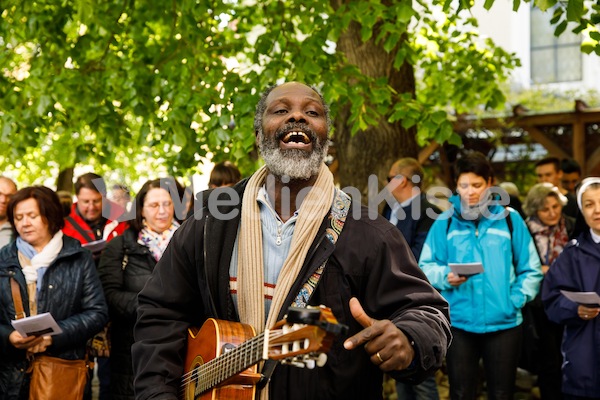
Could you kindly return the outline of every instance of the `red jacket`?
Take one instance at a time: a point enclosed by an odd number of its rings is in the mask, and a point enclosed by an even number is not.
[[[64,234],[76,239],[83,244],[91,242],[96,240],[94,233],[90,227],[80,215],[76,212],[77,203],[73,203],[70,214],[65,220],[65,225],[62,230]],[[105,225],[102,238],[108,242],[113,238],[121,234],[129,227],[128,223],[124,221],[120,222],[115,219],[108,219]],[[84,235],[75,227],[72,221],[73,221],[87,234]],[[112,205],[115,203],[112,203],[110,209],[114,209],[119,206]],[[111,218],[117,218],[110,214],[109,214]]]

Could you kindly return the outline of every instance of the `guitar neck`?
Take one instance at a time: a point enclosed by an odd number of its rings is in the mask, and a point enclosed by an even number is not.
[[[197,376],[197,381],[195,393],[198,395],[217,386],[228,379],[236,375],[257,363],[268,358],[265,354],[265,336],[269,331],[267,330],[262,333],[229,350],[220,356],[198,367],[195,373]]]

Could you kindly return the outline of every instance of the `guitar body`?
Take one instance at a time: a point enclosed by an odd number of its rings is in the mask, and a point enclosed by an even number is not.
[[[206,321],[200,330],[188,329],[187,353],[185,364],[185,375],[192,374],[192,378],[182,385],[183,400],[254,400],[256,392],[255,385],[261,376],[257,372],[257,364],[231,378],[219,385],[201,394],[195,398],[194,394],[196,387],[195,379],[193,379],[194,369],[201,365],[210,361],[222,354],[227,353],[225,349],[234,348],[255,335],[255,331],[251,326],[241,323],[212,319]]]
[[[326,361],[326,353],[331,347],[335,336],[347,333],[348,327],[338,323],[328,307],[322,306],[304,308],[290,307],[285,318],[256,336],[254,328],[245,324],[213,319],[208,319],[200,329],[188,329],[187,351],[180,391],[180,400],[254,400],[257,393],[256,386],[263,376],[257,372],[260,361],[269,360],[310,369],[323,366]]]

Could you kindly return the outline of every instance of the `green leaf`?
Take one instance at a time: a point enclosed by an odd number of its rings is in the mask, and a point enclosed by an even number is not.
[[[543,11],[545,11],[554,6],[557,2],[557,0],[535,0],[534,3],[535,5]]]
[[[187,144],[187,138],[184,132],[180,129],[174,129],[172,138],[173,140],[173,144],[182,148],[184,148]]]
[[[522,0],[513,0],[513,11],[516,12],[517,12],[520,7],[521,1]]]
[[[566,20],[564,20],[559,24],[558,24],[555,30],[554,35],[557,37],[561,35],[566,29],[568,24]]]
[[[595,50],[596,44],[592,42],[591,43],[588,41],[583,41],[581,45],[581,51],[586,54],[590,54]]]
[[[48,108],[52,102],[51,96],[43,95],[39,97],[38,103],[36,108],[36,112],[38,116],[42,116],[46,114],[48,110]]]
[[[572,21],[576,21],[580,19],[583,15],[584,9],[584,0],[569,0],[567,4],[567,20]]]
[[[398,4],[397,11],[397,17],[398,21],[404,23],[404,24],[408,23],[415,14],[415,10],[412,7],[410,2],[401,2]]]
[[[431,120],[436,124],[440,125],[447,121],[447,113],[444,111],[437,111],[431,114]]]
[[[492,6],[495,0],[486,0],[484,4],[484,8],[489,11]]]

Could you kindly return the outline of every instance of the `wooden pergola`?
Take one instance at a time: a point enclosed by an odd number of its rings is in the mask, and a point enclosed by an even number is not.
[[[512,115],[498,118],[484,118],[480,119],[467,115],[460,115],[454,123],[454,131],[464,137],[470,131],[480,131],[484,130],[508,132],[512,130],[522,130],[534,141],[542,145],[550,155],[561,158],[573,158],[581,165],[584,176],[596,175],[600,177],[600,108],[590,108],[582,101],[576,99],[574,110],[568,112],[540,113],[536,114],[519,105],[514,107]],[[419,162],[424,163],[440,146],[436,143],[432,143],[422,149],[419,155]]]

